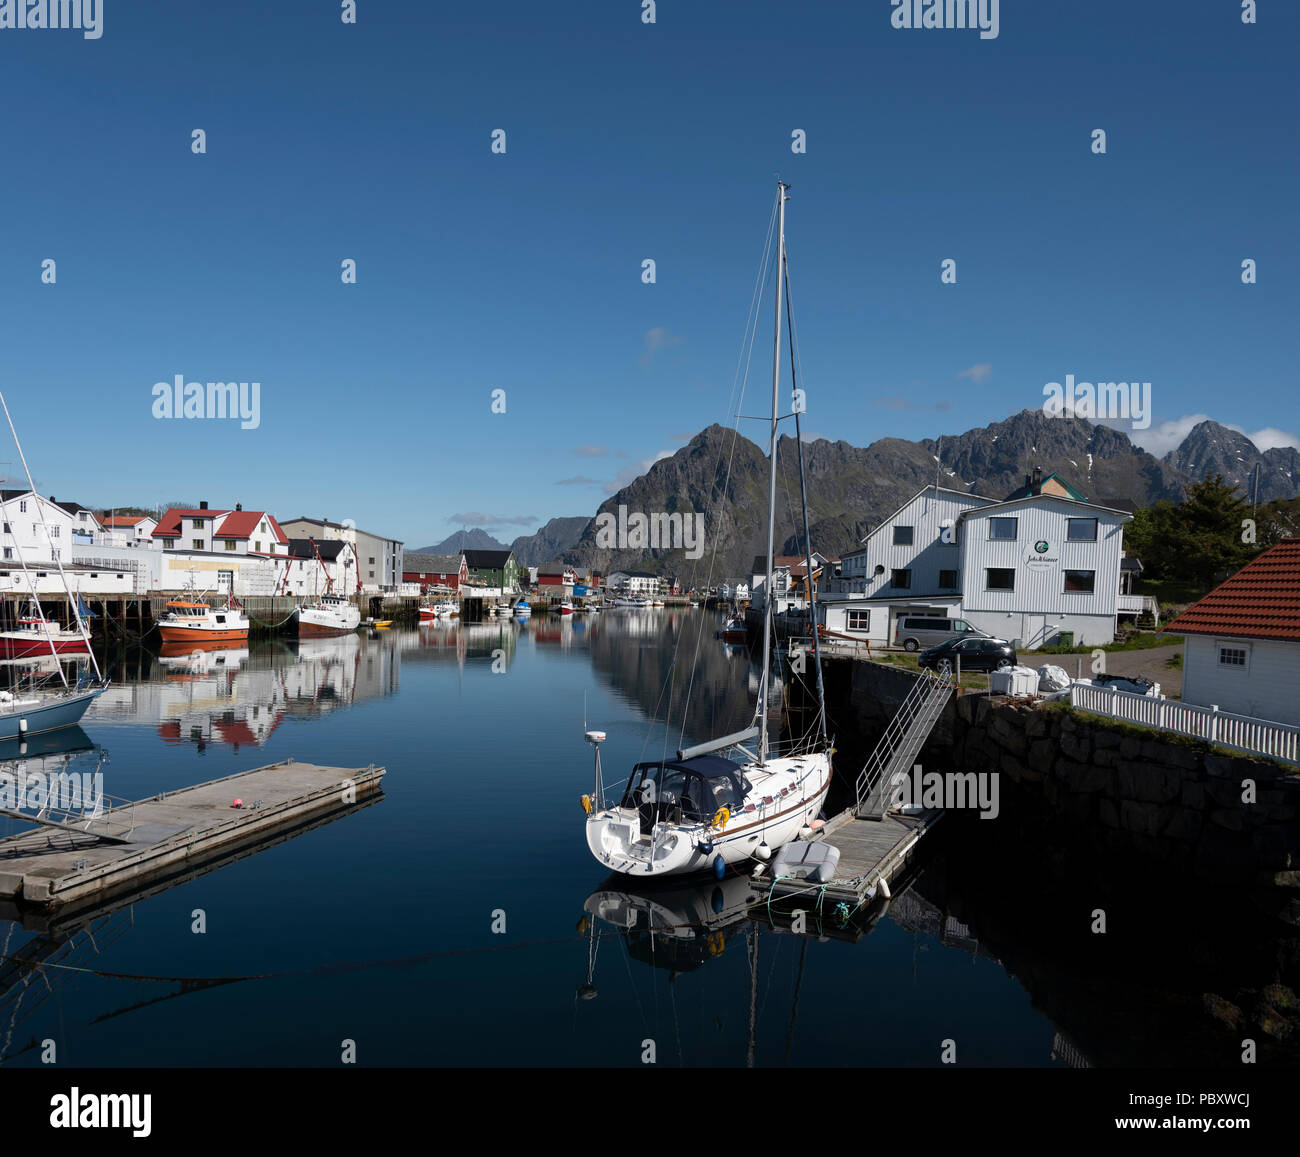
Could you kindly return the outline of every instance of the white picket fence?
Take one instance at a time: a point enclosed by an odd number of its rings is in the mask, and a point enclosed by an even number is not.
[[[1070,703],[1074,708],[1136,724],[1198,738],[1226,748],[1262,755],[1288,763],[1300,765],[1300,727],[1187,704],[1177,701],[1077,683],[1071,685]]]

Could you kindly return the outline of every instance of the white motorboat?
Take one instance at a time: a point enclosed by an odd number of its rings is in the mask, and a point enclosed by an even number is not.
[[[817,657],[818,725],[812,738],[779,755],[769,735],[768,677],[772,668],[772,603],[768,599],[764,618],[763,661],[754,725],[745,730],[679,751],[673,756],[636,764],[620,797],[611,804],[605,798],[599,747],[606,733],[588,730],[586,737],[595,749],[594,794],[583,797],[586,842],[597,863],[617,873],[638,877],[678,875],[710,870],[721,880],[728,866],[755,859],[764,864],[776,849],[810,832],[830,789],[831,751],[826,726],[819,651]],[[786,184],[778,182],[776,329],[772,386],[767,565],[767,591],[773,587],[782,304],[788,292],[784,227]],[[796,405],[796,445],[802,454]],[[807,500],[802,494],[807,536]],[[743,745],[756,737],[755,751]]]

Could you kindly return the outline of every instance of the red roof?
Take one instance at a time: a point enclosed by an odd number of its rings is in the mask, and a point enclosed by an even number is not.
[[[116,515],[101,520],[101,525],[108,527],[133,527],[146,520],[149,516]]]
[[[1167,632],[1300,641],[1300,539],[1286,539],[1260,555],[1165,627]]]
[[[211,518],[218,521],[224,517],[220,530],[212,535],[214,539],[251,539],[261,519],[265,517],[276,542],[287,544],[289,540],[275,519],[264,511],[235,511],[200,509],[194,510],[172,509],[165,512],[151,537],[177,537],[183,534],[182,522],[186,519]]]
[[[261,511],[245,511],[230,512],[222,524],[220,531],[214,534],[214,538],[250,539],[256,531],[259,523],[264,517],[277,541],[286,545],[289,541],[273,517]]]

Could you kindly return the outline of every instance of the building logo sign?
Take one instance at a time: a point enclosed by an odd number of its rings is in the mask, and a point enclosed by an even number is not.
[[[1027,569],[1040,571],[1054,569],[1060,562],[1059,555],[1052,552],[1052,544],[1046,540],[1038,540],[1026,547],[1024,554],[1024,561]]]

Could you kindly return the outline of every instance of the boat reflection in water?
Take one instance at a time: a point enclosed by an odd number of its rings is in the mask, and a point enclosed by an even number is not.
[[[262,746],[284,720],[310,718],[369,699],[393,694],[399,686],[400,650],[386,631],[378,641],[367,640],[356,633],[299,640],[273,639],[248,647],[219,643],[202,647],[189,643],[164,644],[146,678],[112,685],[92,717],[155,722],[158,734],[166,743],[193,743],[202,749],[210,744]]]
[[[766,893],[756,888],[748,875],[735,874],[718,881],[686,883],[670,878],[663,883],[628,889],[625,876],[612,875],[606,883],[612,886],[595,891],[585,900],[582,931],[590,935],[589,969],[586,983],[578,991],[585,1000],[595,996],[594,971],[599,922],[621,932],[630,958],[676,974],[694,971],[723,953],[728,942],[753,924],[752,909]]]

